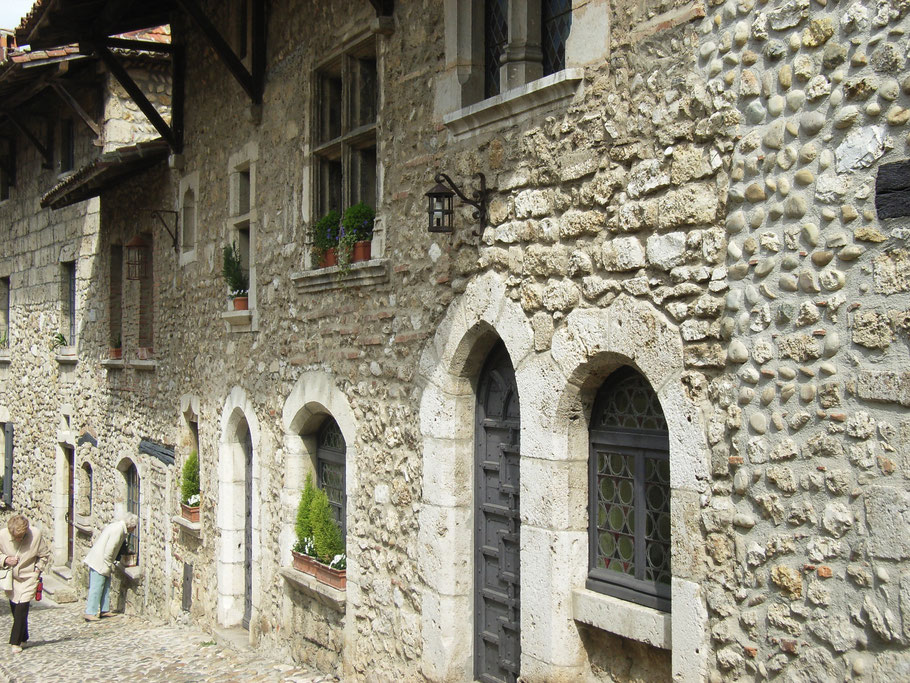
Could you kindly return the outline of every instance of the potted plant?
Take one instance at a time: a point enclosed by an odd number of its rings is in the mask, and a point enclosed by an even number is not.
[[[316,577],[318,581],[342,590],[346,588],[346,563],[345,544],[338,526],[332,514],[327,495],[323,490],[316,488],[310,508],[310,520],[316,552],[320,564],[317,567]]]
[[[229,288],[234,310],[248,310],[248,302],[249,280],[247,275],[243,268],[241,257],[236,241],[223,247],[223,265],[222,274]]]
[[[121,334],[119,333],[114,337],[112,337],[111,344],[109,351],[109,358],[114,360],[118,360],[122,358],[122,341]]]
[[[200,511],[200,497],[199,464],[197,451],[193,450],[186,459],[182,471],[181,494],[181,511],[184,518],[192,522],[198,523]]]
[[[52,352],[57,352],[58,349],[62,349],[67,346],[67,341],[64,335],[59,332],[52,336],[50,347]]]
[[[6,332],[2,332],[0,335],[0,349],[8,349],[9,345],[9,341],[8,336]]]
[[[305,573],[315,576],[317,563],[315,559],[316,552],[313,537],[312,526],[310,520],[310,510],[315,491],[312,480],[312,474],[308,472],[298,507],[295,527],[297,542],[292,550],[294,568]]]
[[[348,208],[345,212],[341,224],[341,230],[338,249],[340,263],[345,264],[369,260],[371,255],[371,244],[375,214],[374,210],[365,203],[361,202]]]
[[[341,217],[338,211],[333,209],[314,223],[311,229],[312,252],[313,260],[320,267],[327,267],[336,265],[336,250],[339,240],[339,226]]]

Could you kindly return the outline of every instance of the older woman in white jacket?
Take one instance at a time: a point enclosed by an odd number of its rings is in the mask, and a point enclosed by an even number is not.
[[[31,600],[35,597],[37,584],[40,576],[49,561],[50,551],[40,528],[30,528],[28,520],[24,516],[17,514],[9,518],[6,529],[0,530],[0,565],[10,568],[12,572],[12,589],[5,591],[9,599],[13,622],[9,641],[13,652],[21,652],[22,646],[28,639],[28,614]]]
[[[127,513],[122,520],[116,520],[104,528],[83,561],[89,568],[89,588],[84,618],[88,621],[96,621],[103,616],[110,616],[110,598],[111,570],[119,549],[128,536],[137,527],[138,521],[136,514]]]

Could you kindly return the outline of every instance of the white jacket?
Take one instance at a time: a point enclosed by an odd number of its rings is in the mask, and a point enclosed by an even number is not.
[[[103,576],[110,576],[112,565],[121,546],[128,536],[126,523],[120,519],[111,523],[104,528],[83,561],[87,565]]]

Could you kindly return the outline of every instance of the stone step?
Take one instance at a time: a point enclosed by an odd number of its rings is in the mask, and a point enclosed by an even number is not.
[[[73,575],[71,568],[64,565],[65,566],[58,566],[52,567],[52,572],[58,576],[66,581],[70,581]]]
[[[54,571],[43,575],[44,591],[50,599],[59,604],[77,602],[77,593],[75,589],[69,585],[69,582],[60,577],[54,567]]]
[[[239,652],[247,652],[253,649],[250,643],[250,634],[248,630],[238,627],[227,628],[223,627],[216,627],[211,630],[215,641],[220,646]]]

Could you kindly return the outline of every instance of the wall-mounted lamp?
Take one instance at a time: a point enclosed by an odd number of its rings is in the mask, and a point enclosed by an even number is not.
[[[434,178],[436,185],[424,195],[428,198],[428,232],[453,233],[453,199],[456,194],[465,203],[475,207],[474,218],[480,222],[481,229],[486,228],[487,205],[490,192],[486,189],[486,181],[484,173],[477,173],[480,188],[472,193],[473,199],[469,199],[454,183],[449,176],[443,173],[438,173]],[[449,186],[443,185],[443,181]]]
[[[147,277],[149,273],[149,244],[139,235],[137,235],[125,245],[127,270],[126,279],[128,280],[137,281]]]

